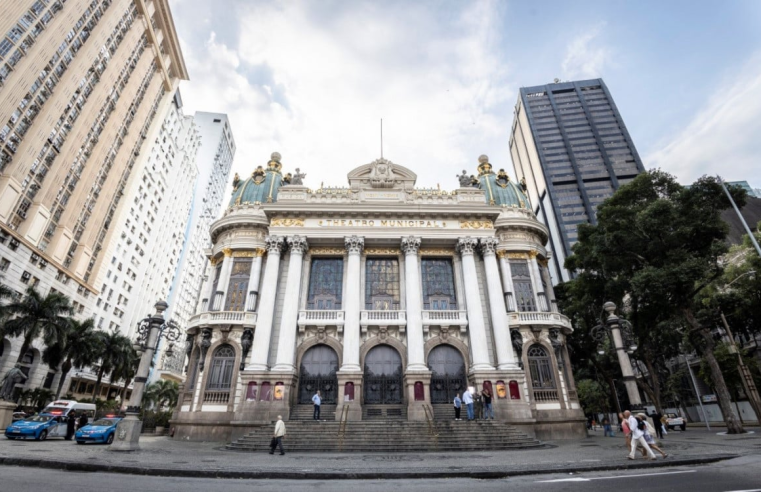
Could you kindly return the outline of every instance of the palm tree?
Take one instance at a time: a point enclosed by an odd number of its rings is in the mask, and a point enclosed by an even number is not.
[[[6,299],[13,299],[16,294],[15,291],[4,284],[0,283],[0,322],[2,322],[5,318],[9,317],[13,314],[9,308],[10,304],[2,301]],[[0,328],[0,335],[2,331]]]
[[[179,387],[178,382],[160,379],[149,385],[144,394],[143,404],[145,408],[151,404],[155,405],[158,411],[165,407],[173,408],[177,403],[179,392]]]
[[[31,285],[26,291],[26,295],[19,300],[14,300],[5,307],[8,312],[15,314],[15,317],[6,322],[3,329],[4,334],[12,336],[20,336],[24,339],[16,362],[21,362],[35,339],[42,334],[47,344],[55,343],[58,334],[62,326],[68,323],[68,316],[72,314],[73,310],[67,297],[57,292],[51,293],[44,297]]]
[[[92,400],[94,403],[99,393],[103,376],[112,372],[114,368],[124,363],[125,354],[133,350],[131,340],[116,330],[112,330],[111,332],[97,331],[96,336],[98,340],[98,351],[100,364],[98,369],[97,378],[93,394]]]
[[[123,360],[113,368],[110,378],[113,383],[119,380],[125,380],[120,394],[120,399],[123,405],[124,404],[127,389],[137,371],[140,361],[140,357],[133,347],[129,346],[129,350],[125,351]]]
[[[60,396],[65,379],[72,367],[81,368],[93,364],[98,358],[98,346],[99,342],[94,325],[94,319],[88,319],[83,322],[70,318],[68,323],[61,327],[56,338],[56,342],[46,347],[42,355],[43,361],[53,368],[60,367],[61,374],[55,394],[56,400]]]

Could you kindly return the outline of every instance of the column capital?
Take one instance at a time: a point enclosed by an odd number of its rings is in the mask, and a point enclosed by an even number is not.
[[[495,237],[480,238],[480,246],[481,252],[484,257],[489,256],[494,256],[496,253],[496,249],[500,241]]]
[[[265,248],[268,254],[278,254],[278,255],[282,252],[284,245],[284,239],[279,236],[265,236]]]
[[[306,238],[307,237],[296,235],[290,236],[286,239],[288,246],[291,250],[292,253],[298,253],[302,255],[306,253],[309,247]]]
[[[222,252],[223,252],[224,257],[231,257],[233,254],[233,250],[230,248],[223,248]]]
[[[478,240],[475,238],[469,236],[467,237],[461,238],[458,240],[457,247],[458,252],[463,256],[469,255],[473,255],[478,245]]]
[[[403,237],[401,241],[401,248],[404,253],[408,255],[417,255],[419,251],[421,244],[421,238],[414,236],[409,236],[407,237]]]
[[[364,237],[356,236],[345,237],[345,247],[349,254],[354,254],[359,255],[364,248]]]

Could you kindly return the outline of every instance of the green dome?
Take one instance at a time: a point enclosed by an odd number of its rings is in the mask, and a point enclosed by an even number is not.
[[[502,168],[496,174],[492,171],[492,167],[486,156],[481,156],[479,159],[480,164],[478,168],[479,174],[478,179],[480,188],[484,190],[487,204],[500,206],[501,205],[531,210],[531,206],[520,185],[514,183]]]
[[[282,167],[280,163],[280,155],[277,153],[273,153],[266,169],[259,165],[249,178],[242,181],[236,173],[233,183],[233,192],[228,207],[232,207],[243,204],[250,203],[268,203],[276,201],[279,188],[283,183],[283,177],[280,171]]]

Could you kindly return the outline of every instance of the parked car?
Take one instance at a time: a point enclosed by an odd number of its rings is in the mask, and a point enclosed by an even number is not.
[[[50,437],[65,437],[67,429],[66,422],[66,417],[58,415],[48,414],[43,413],[21,420],[14,422],[6,428],[5,434],[8,439],[27,439],[32,438],[36,440],[44,440]]]
[[[12,416],[12,422],[15,422],[27,418],[27,414],[24,412],[14,412]]]
[[[114,439],[116,427],[118,423],[123,418],[119,417],[113,417],[107,416],[107,417],[99,419],[88,425],[81,428],[76,432],[75,437],[77,444],[84,444],[87,442],[96,442],[108,444],[112,443]]]
[[[667,429],[672,430],[678,427],[683,431],[687,430],[686,429],[686,424],[683,418],[673,413],[666,413],[667,423]]]

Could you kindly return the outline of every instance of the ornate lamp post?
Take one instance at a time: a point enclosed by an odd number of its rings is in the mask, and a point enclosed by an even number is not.
[[[626,320],[615,315],[616,305],[611,302],[606,302],[602,308],[609,313],[603,324],[597,325],[591,330],[590,334],[598,343],[598,353],[604,354],[605,350],[601,347],[607,335],[611,338],[617,354],[629,400],[633,409],[642,408],[642,403],[629,356],[638,348],[634,338],[631,324]]]
[[[141,355],[140,363],[134,380],[133,389],[126,412],[126,417],[118,423],[115,434],[116,438],[109,448],[112,451],[134,451],[139,450],[139,439],[142,428],[142,422],[139,418],[140,408],[145,387],[153,358],[159,342],[162,337],[170,343],[166,353],[172,354],[174,342],[178,340],[181,334],[179,327],[172,321],[165,321],[163,314],[169,305],[164,301],[160,301],[155,304],[156,314],[147,317],[139,322],[137,328],[137,338],[134,347]]]

